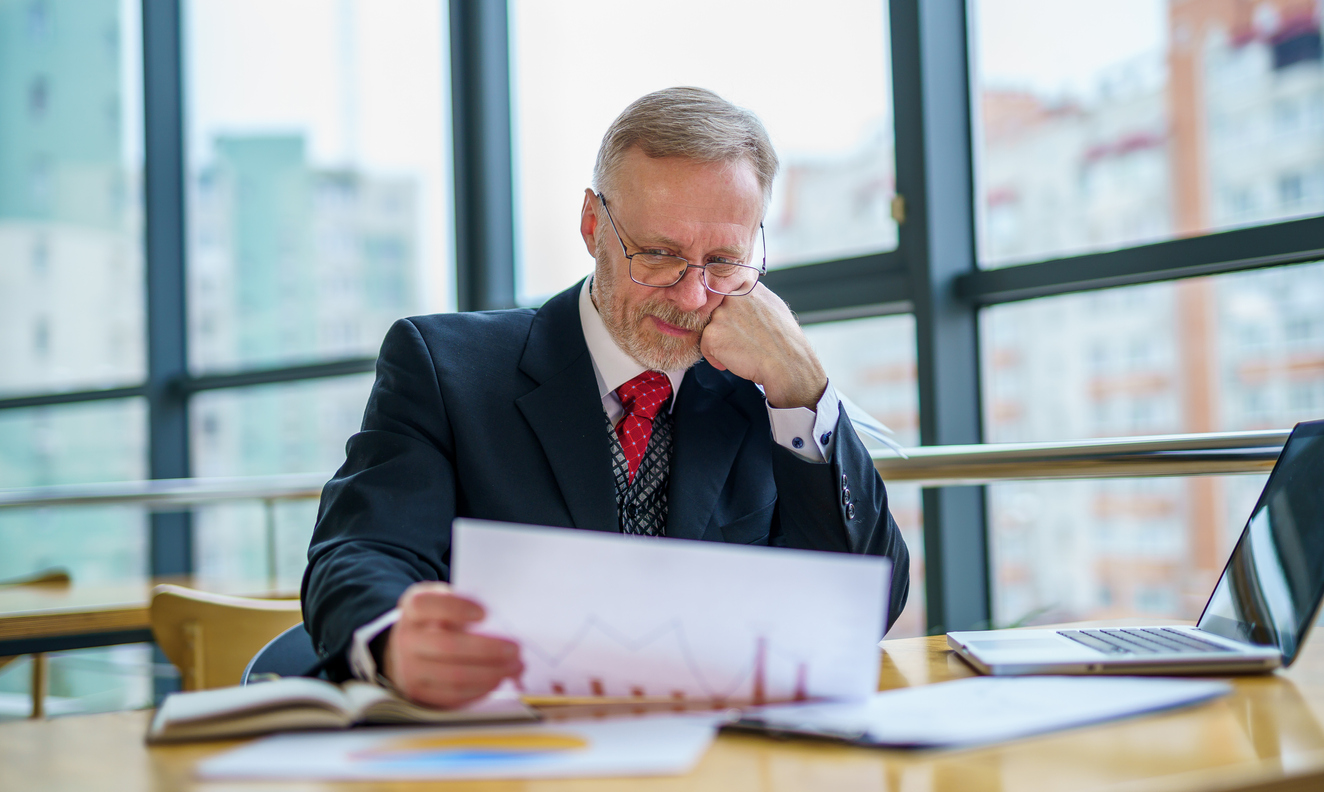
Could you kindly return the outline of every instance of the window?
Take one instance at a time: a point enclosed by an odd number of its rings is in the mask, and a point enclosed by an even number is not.
[[[450,305],[448,145],[445,128],[447,89],[444,4],[428,0],[401,3],[193,0],[185,4],[188,90],[190,369],[201,373],[374,355],[390,323],[400,317]]]
[[[1297,421],[1320,417],[1314,401],[1316,384],[1324,381],[1324,337],[1313,335],[1310,309],[1324,299],[1324,264],[1316,263],[1008,304],[983,313],[985,393],[1002,393],[998,385],[1013,375],[1026,386],[1014,395],[985,402],[985,432],[989,442],[1022,442],[1117,436],[1285,428]],[[1027,618],[1055,621],[1146,613],[1181,618],[1194,618],[1208,591],[1259,491],[1245,482],[1263,477],[1000,483],[989,488],[991,543],[995,560],[995,607],[1003,624]],[[1102,370],[1090,362],[1106,339],[1130,335],[1132,365],[1122,370]],[[1160,594],[1165,581],[1182,581],[1181,594]],[[1036,547],[1033,556],[1005,549],[1003,545]],[[1112,599],[1095,596],[1106,588]]]
[[[1319,13],[1287,0],[1241,5],[1198,0],[1177,3],[1149,0],[1062,3],[1051,0],[975,0],[971,1],[979,203],[979,253],[981,266],[991,267],[1104,250],[1324,212],[1324,196],[1308,196],[1302,176],[1324,156],[1324,135],[1304,134],[1304,106],[1324,84],[1324,64],[1319,55]]]
[[[193,401],[191,433],[195,475],[204,477],[255,476],[288,473],[325,472],[328,478],[344,461],[346,440],[359,428],[373,377],[367,374],[239,389],[226,389],[199,394]],[[292,591],[298,588],[317,511],[316,500],[278,501],[269,513],[261,502],[244,502],[203,507],[195,510],[197,575],[221,581],[265,579],[271,562],[281,585]],[[276,559],[267,558],[271,545],[276,549]]]
[[[759,115],[769,131],[782,165],[765,223],[770,268],[888,250],[896,246],[897,232],[890,210],[895,191],[887,3],[879,0],[835,0],[817,5],[812,12],[796,2],[759,3],[689,0],[669,5],[665,14],[645,5],[588,0],[551,3],[511,0],[509,17],[514,131],[519,303],[535,304],[587,274],[594,265],[578,233],[580,208],[602,134],[628,103],[653,90],[680,85],[702,86]]]
[[[141,398],[0,411],[0,489],[66,484],[141,480],[146,477],[146,404]],[[0,579],[17,577],[50,567],[64,567],[80,582],[115,581],[143,575],[146,567],[146,516],[142,508],[118,507],[61,508],[0,510]]]
[[[988,488],[994,624],[1001,626],[1029,623],[1043,624],[1140,615],[1169,618],[1197,618],[1263,486],[1266,476],[1220,476],[1214,477],[998,483]]]
[[[896,440],[904,446],[918,445],[918,402],[916,386],[915,337],[914,319],[907,314],[825,322],[806,326],[805,331],[836,390],[893,431]],[[892,638],[925,634],[923,523],[919,487],[893,483],[887,485],[889,508],[901,531],[910,553],[911,590],[906,608],[889,634]],[[884,449],[884,444],[866,438],[866,447]]]
[[[108,126],[99,115],[106,101],[138,109],[142,78],[139,48],[130,45],[122,57],[118,40],[135,41],[139,24],[133,4],[110,0],[86,2],[55,2],[0,4],[0,70],[11,93],[5,100],[10,111],[0,112],[0,263],[0,395],[115,386],[137,382],[144,376],[142,206],[137,185],[141,177],[142,141],[140,126],[127,119]],[[107,343],[111,337],[122,339],[123,347],[113,355]],[[118,46],[107,47],[107,31]]]

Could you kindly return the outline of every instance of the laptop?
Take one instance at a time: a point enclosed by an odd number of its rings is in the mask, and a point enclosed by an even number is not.
[[[1299,423],[1289,437],[1220,578],[1196,626],[1163,626],[1096,629],[1031,629],[948,632],[948,645],[980,672],[995,675],[1062,674],[1211,674],[1263,672],[1294,662],[1324,595],[1324,420]]]

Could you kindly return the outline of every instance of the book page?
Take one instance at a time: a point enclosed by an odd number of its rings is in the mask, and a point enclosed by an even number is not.
[[[299,728],[334,728],[348,726],[351,721],[348,711],[349,702],[337,686],[322,680],[293,677],[249,685],[169,694],[157,712],[147,734],[148,742],[158,742],[233,736]]]
[[[246,714],[295,707],[312,707],[349,715],[351,704],[336,685],[322,680],[298,677],[289,677],[276,680],[248,685],[172,694],[167,697],[161,708],[167,722],[174,723],[221,719],[242,713]]]

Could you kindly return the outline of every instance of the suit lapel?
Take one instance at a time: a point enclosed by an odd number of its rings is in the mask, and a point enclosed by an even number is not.
[[[586,346],[578,313],[578,285],[554,297],[536,313],[519,368],[539,385],[515,402],[541,443],[576,528],[619,532],[610,456],[610,447],[591,357]]]
[[[699,539],[711,517],[749,424],[749,419],[729,402],[727,397],[732,391],[732,386],[705,363],[700,363],[688,373],[679,392],[674,412],[674,440],[668,496],[667,537]]]

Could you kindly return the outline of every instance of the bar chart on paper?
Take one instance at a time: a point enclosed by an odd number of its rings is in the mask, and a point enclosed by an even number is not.
[[[879,558],[614,535],[604,533],[456,520],[452,583],[458,592],[484,603],[489,615],[481,630],[519,641],[526,670],[520,686],[527,694],[754,703],[867,696],[877,688],[878,650],[887,605],[888,561]]]
[[[768,639],[756,635],[742,665],[723,670],[713,670],[691,646],[682,623],[671,622],[637,640],[594,618],[585,620],[567,645],[554,652],[534,642],[524,642],[524,661],[533,668],[522,684],[561,696],[585,695],[685,701],[696,697],[717,705],[737,701],[760,705],[774,701],[807,701],[810,662],[794,652],[770,660]],[[623,669],[604,669],[600,659],[615,656],[628,660]],[[769,678],[770,663],[777,681]]]

